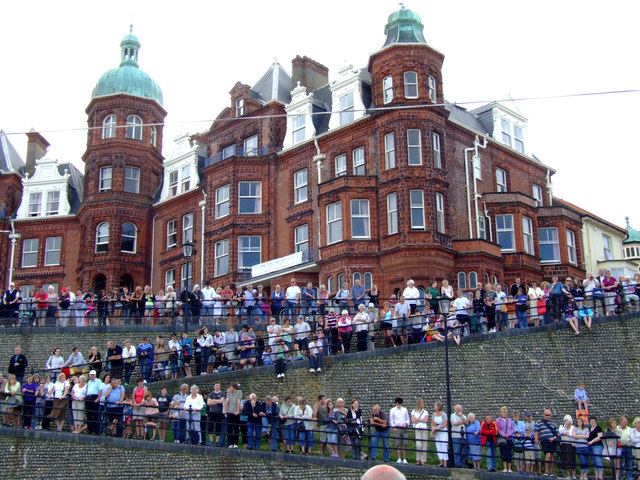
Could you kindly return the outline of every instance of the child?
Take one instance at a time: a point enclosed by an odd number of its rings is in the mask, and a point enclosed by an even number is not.
[[[273,365],[272,350],[271,346],[267,346],[264,351],[261,358],[262,365]]]
[[[523,443],[524,449],[524,473],[534,474],[535,456],[535,452],[536,450],[532,435],[531,428],[527,426],[525,429],[525,434]]]
[[[171,379],[177,379],[179,370],[179,355],[177,351],[177,347],[173,346],[171,352],[169,355],[169,362],[171,375]]]
[[[275,352],[275,359],[276,357],[275,367],[277,378],[284,378],[286,369],[286,357],[289,349],[285,343],[280,336],[276,336],[274,345],[276,345]]]
[[[593,311],[587,306],[585,306],[582,298],[577,298],[577,308],[576,312],[579,320],[583,320],[583,322],[590,332],[591,330],[593,318]]]
[[[288,361],[295,361],[306,360],[306,358],[302,353],[299,348],[299,344],[295,343],[293,345],[293,351],[291,356]]]
[[[169,416],[171,423],[171,427],[175,445],[181,442],[179,440],[180,436],[180,418],[179,413],[181,409],[180,404],[178,400],[171,401],[169,412]]]
[[[516,311],[516,301],[513,296],[509,295],[505,304],[506,304],[508,324],[508,329],[514,329],[518,321]]]
[[[152,391],[147,390],[144,395],[144,399],[142,404],[145,408],[145,421],[144,426],[148,428],[146,428],[145,436],[150,430],[152,433],[152,438],[149,440],[153,441],[156,439],[157,425],[157,421],[159,414],[159,405],[157,400],[153,396]]]
[[[513,449],[514,453],[513,458],[514,458],[514,462],[518,469],[518,473],[520,474],[524,473],[525,469],[523,465],[524,454],[525,448],[524,449],[525,438],[519,430],[516,430],[513,439]]]
[[[580,334],[579,330],[579,326],[578,319],[574,311],[575,307],[573,299],[569,299],[567,305],[563,306],[564,314],[564,321],[569,323],[569,324],[575,333],[576,336]]]
[[[576,410],[583,410],[588,413],[588,400],[587,393],[585,389],[585,382],[580,382],[577,388],[574,393],[574,399],[576,402]]]
[[[131,437],[132,433],[133,409],[133,398],[132,393],[128,393],[125,398],[125,402],[123,402],[123,423],[125,426],[123,433],[123,438],[127,438]]]
[[[321,372],[321,365],[323,350],[323,345],[321,337],[313,335],[312,341],[309,345],[309,355],[310,373]]]
[[[460,346],[461,335],[460,329],[461,331],[461,325],[457,318],[455,314],[453,314],[448,317],[447,321],[447,325],[449,329],[448,335],[453,338],[456,344]]]

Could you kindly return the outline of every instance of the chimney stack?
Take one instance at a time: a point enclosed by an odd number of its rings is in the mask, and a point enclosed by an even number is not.
[[[27,134],[28,139],[26,163],[26,168],[27,176],[31,177],[35,170],[35,161],[41,158],[45,155],[46,151],[50,144],[39,132],[37,132],[32,128]]]
[[[298,80],[302,86],[306,87],[308,91],[312,91],[318,88],[325,86],[328,82],[328,68],[321,64],[305,56],[301,57],[298,54],[292,61],[292,91],[297,85]]]

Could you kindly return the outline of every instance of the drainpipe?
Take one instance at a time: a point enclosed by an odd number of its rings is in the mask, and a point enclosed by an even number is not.
[[[317,170],[317,175],[318,193],[316,194],[317,200],[318,209],[319,209],[320,205],[319,200],[319,185],[322,181],[321,168],[322,170],[322,161],[326,159],[326,155],[321,152],[317,139],[314,142],[314,143],[317,150],[317,154],[313,158],[316,164]],[[318,211],[317,220],[317,246],[318,256],[317,260],[321,260],[321,251],[320,247],[321,243],[321,216],[319,211]]]
[[[473,146],[469,148],[465,148],[464,153],[465,174],[466,186],[467,208],[468,223],[469,233],[469,238],[473,238],[472,220],[471,207],[470,184],[469,179],[469,166],[468,153],[474,150]]]
[[[553,186],[551,180],[551,176],[550,171],[551,170],[547,169],[546,182],[546,186],[548,194],[549,200],[549,206],[553,206]]]
[[[157,214],[153,217],[152,222],[152,234],[151,255],[151,277],[149,285],[151,286],[152,292],[153,290],[153,274],[154,270],[155,238],[155,219],[160,215],[158,214]]]
[[[483,196],[477,192],[477,179],[475,175],[473,177],[474,199],[476,219],[476,231],[480,230],[479,229],[479,211],[478,200]],[[475,137],[474,144],[475,151],[473,159],[479,158],[478,148],[482,148],[482,149],[486,148],[487,140],[486,136],[483,136],[483,143],[480,145],[478,136]]]
[[[491,218],[489,214],[488,210],[486,206],[486,202],[483,201],[484,215],[486,217],[487,221],[485,224],[485,229],[488,223],[489,233],[489,239],[492,243],[493,241],[493,237],[491,223]]]
[[[201,188],[204,198],[199,203],[201,210],[201,231],[200,254],[200,259],[201,263],[200,268],[200,282],[204,284],[204,260],[205,254],[204,250],[205,222],[205,213],[207,201],[207,196],[205,192]]]
[[[8,281],[7,290],[11,283],[13,274],[14,266],[15,246],[16,248],[17,241],[21,236],[20,234],[15,232],[14,220],[11,220],[11,231],[6,230],[0,231],[2,233],[9,233],[8,237],[11,241],[11,246],[10,261]]]

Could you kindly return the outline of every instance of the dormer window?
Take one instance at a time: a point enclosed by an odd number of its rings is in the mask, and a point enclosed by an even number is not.
[[[511,146],[511,126],[509,121],[505,119],[501,119],[502,139],[503,143],[507,144],[507,145]]]
[[[524,148],[523,133],[522,128],[516,125],[513,126],[514,142],[514,149],[520,153],[524,153]]]
[[[428,95],[429,99],[431,102],[436,103],[437,101],[436,81],[435,77],[429,75],[428,80]]]
[[[340,125],[344,125],[353,121],[354,119],[354,112],[353,91],[339,97],[340,119]]]
[[[29,208],[28,217],[37,217],[41,215],[41,211],[42,193],[40,192],[35,192],[30,194],[29,201]]]
[[[143,123],[139,116],[131,115],[127,117],[126,137],[130,139],[138,140],[142,140],[142,127]]]
[[[293,118],[293,144],[301,142],[305,139],[305,134],[306,122],[305,115],[299,115]]]
[[[511,147],[520,153],[525,154],[524,143],[523,127],[502,117],[501,123],[502,142]]]
[[[192,165],[186,165],[182,167],[182,170],[181,192],[185,192],[189,190],[190,188],[191,166]]]
[[[46,215],[56,215],[59,213],[60,191],[50,191],[47,195],[47,206]]]
[[[116,135],[116,115],[107,115],[103,121],[102,136],[103,139],[114,138]]]
[[[383,100],[384,104],[390,103],[393,99],[393,83],[392,76],[390,75],[383,78]]]
[[[169,197],[173,197],[173,196],[177,195],[178,187],[178,172],[179,171],[175,170],[169,173]]]
[[[236,113],[236,117],[240,117],[240,116],[244,115],[244,99],[242,98],[238,98],[240,99],[236,99],[236,105],[235,103]]]
[[[418,90],[417,73],[412,71],[407,71],[409,72],[404,72],[404,82],[405,98],[410,99],[418,98]]]

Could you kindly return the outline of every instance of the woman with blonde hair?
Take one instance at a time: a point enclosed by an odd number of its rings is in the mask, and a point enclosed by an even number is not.
[[[7,381],[4,386],[3,392],[6,397],[6,412],[7,422],[16,428],[18,428],[20,421],[20,413],[23,403],[23,397],[21,393],[21,384],[17,381],[17,377],[13,374],[8,374]]]
[[[142,287],[138,285],[135,289],[130,298],[131,307],[134,319],[134,323],[138,323],[136,319],[141,318],[143,314],[145,301],[144,300],[144,295]]]
[[[142,302],[144,307],[144,317],[143,324],[148,325],[153,325],[153,318],[155,310],[155,297],[150,286],[146,285],[144,289],[144,293]]]
[[[49,416],[49,417],[54,419],[58,431],[62,431],[67,411],[68,403],[68,398],[70,387],[70,383],[66,380],[66,376],[64,373],[60,373],[57,378],[57,380],[51,387],[46,397],[53,399],[53,409]]]
[[[72,389],[71,392],[72,403],[73,421],[72,433],[79,434],[87,429],[85,407],[85,400],[88,388],[86,383],[88,378],[84,375],[80,375],[78,382]]]
[[[176,294],[174,290],[173,286],[169,285],[166,288],[166,293],[164,298],[165,308],[165,323],[169,324],[173,323],[175,317],[176,299]]]
[[[415,438],[416,450],[416,465],[427,465],[428,437],[428,427],[429,413],[424,407],[424,398],[418,397],[415,409],[411,411],[411,420],[413,425]]]

